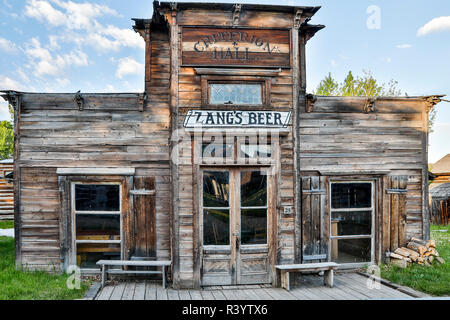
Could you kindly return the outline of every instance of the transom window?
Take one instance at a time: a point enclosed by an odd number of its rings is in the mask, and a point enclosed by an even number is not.
[[[75,251],[77,265],[85,269],[97,269],[96,261],[100,260],[121,259],[121,218],[122,214],[121,207],[121,185],[116,183],[104,184],[94,184],[78,183],[74,182],[72,185],[72,206],[74,214],[74,237],[76,252]]]
[[[202,141],[199,148],[200,163],[205,164],[269,164],[273,159],[273,154],[275,146],[274,141],[267,141],[267,139],[253,139],[247,140],[239,138],[228,141],[224,138],[208,142]]]
[[[245,105],[259,105],[263,104],[262,94],[263,94],[262,83],[209,83],[209,104],[220,105],[224,104]]]
[[[330,194],[331,204],[330,212],[331,224],[331,260],[340,263],[363,263],[372,261],[373,216],[374,212],[373,197],[373,182],[369,181],[356,181],[354,182],[331,182]]]

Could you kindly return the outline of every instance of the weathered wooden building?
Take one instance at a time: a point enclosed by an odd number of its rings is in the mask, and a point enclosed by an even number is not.
[[[306,95],[305,49],[308,39],[325,26],[308,23],[320,7],[155,2],[152,19],[136,19],[134,28],[146,40],[145,92],[117,94],[60,94],[5,92],[3,96],[15,106],[15,217],[17,266],[64,270],[74,263],[86,270],[94,269],[96,260],[143,258],[172,260],[171,277],[174,287],[258,283],[274,283],[276,279],[275,265],[297,262],[334,261],[351,268],[381,261],[385,253],[402,245],[409,236],[429,238],[429,225],[427,175],[427,130],[428,112],[440,97],[360,98]]]
[[[12,177],[13,173],[13,159],[5,159],[0,161],[0,220],[12,220],[14,216],[14,204],[13,181]]]

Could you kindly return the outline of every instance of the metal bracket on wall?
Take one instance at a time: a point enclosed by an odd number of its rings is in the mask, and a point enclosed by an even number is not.
[[[233,18],[232,22],[233,26],[238,26],[240,22],[240,15],[242,7],[242,4],[235,4],[234,7]]]
[[[84,107],[84,99],[81,94],[79,90],[75,95],[74,100],[78,106],[80,112],[81,111],[82,111]]]

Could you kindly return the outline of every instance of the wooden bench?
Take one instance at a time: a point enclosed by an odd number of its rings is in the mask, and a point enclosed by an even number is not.
[[[166,288],[166,267],[171,266],[171,261],[148,261],[120,260],[100,260],[95,264],[99,265],[102,273],[102,287],[104,286],[107,279],[107,273],[114,274],[162,274],[162,279],[163,287]],[[154,271],[138,270],[109,270],[108,267],[111,266],[120,266],[149,267],[161,267],[161,270]]]
[[[334,271],[339,265],[333,262],[325,262],[323,263],[296,264],[278,265],[276,267],[277,270],[280,270],[281,276],[281,287],[289,291],[290,289],[290,273],[301,272],[299,273],[306,272],[318,272],[323,271],[325,272],[324,279],[324,284],[329,287],[333,287],[333,283]]]

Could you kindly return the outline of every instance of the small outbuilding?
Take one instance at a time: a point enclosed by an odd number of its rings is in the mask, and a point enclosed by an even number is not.
[[[450,182],[446,183],[442,183],[430,190],[431,200],[431,222],[435,224],[446,225],[450,223]]]

